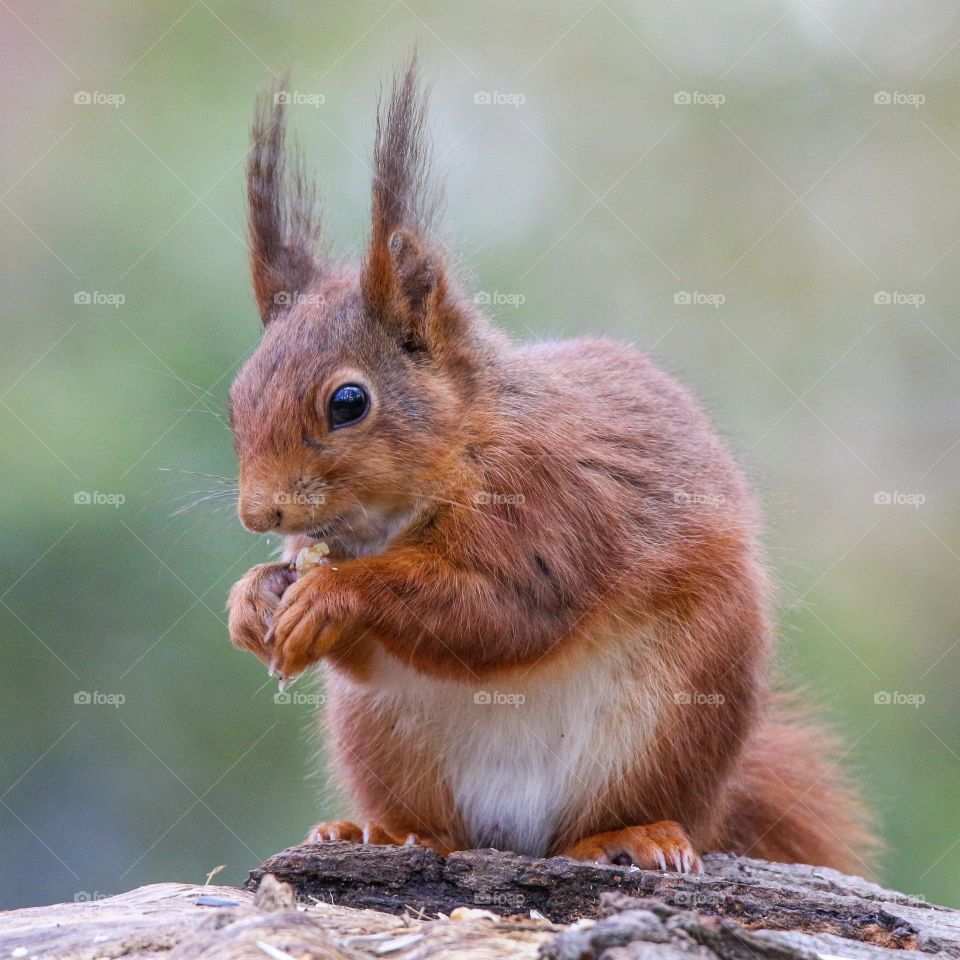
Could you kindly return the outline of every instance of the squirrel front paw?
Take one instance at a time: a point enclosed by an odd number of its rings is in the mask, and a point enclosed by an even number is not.
[[[326,655],[339,637],[342,626],[352,613],[353,605],[348,594],[330,579],[333,572],[329,567],[319,566],[299,577],[286,591],[273,616],[273,624],[264,641],[268,649],[271,672],[279,674],[282,681],[287,681],[297,676]]]
[[[266,662],[269,658],[264,642],[282,597],[293,581],[293,576],[287,564],[268,563],[255,566],[231,588],[227,604],[229,615],[228,623],[231,642],[239,648],[249,650]]]
[[[643,869],[668,871],[673,870],[679,873],[703,873],[703,864],[680,824],[674,821],[660,821],[644,826],[638,826],[589,836],[563,850],[560,855],[579,860],[621,865],[635,865]]]

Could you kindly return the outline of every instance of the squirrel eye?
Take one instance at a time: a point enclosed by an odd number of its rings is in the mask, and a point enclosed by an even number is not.
[[[356,423],[365,416],[369,408],[369,400],[366,390],[362,387],[355,384],[345,384],[336,389],[329,400],[329,417],[331,429],[335,429]]]

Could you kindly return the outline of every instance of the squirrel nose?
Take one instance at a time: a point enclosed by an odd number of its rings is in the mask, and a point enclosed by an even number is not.
[[[238,507],[238,514],[242,524],[250,532],[264,533],[279,527],[283,521],[283,511],[277,506],[271,503],[264,504],[241,497]]]

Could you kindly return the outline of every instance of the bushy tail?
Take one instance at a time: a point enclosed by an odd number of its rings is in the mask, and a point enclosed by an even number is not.
[[[863,804],[847,772],[850,766],[849,751],[844,749],[834,735],[782,694],[771,704],[765,722],[759,726],[746,748],[740,773],[731,784],[726,799],[724,821],[716,848],[763,859],[828,866],[846,873],[872,876],[882,846],[874,830],[874,818]]]

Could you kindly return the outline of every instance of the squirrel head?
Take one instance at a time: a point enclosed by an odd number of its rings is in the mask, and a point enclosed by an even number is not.
[[[254,292],[264,327],[261,343],[238,375],[231,389],[230,414],[240,469],[239,516],[248,530],[300,533],[341,543],[350,551],[370,550],[423,513],[465,444],[464,424],[499,338],[457,288],[430,233],[438,197],[427,181],[428,147],[425,137],[426,98],[418,86],[414,56],[379,105],[373,160],[372,227],[367,254],[359,265],[336,264],[325,252],[313,187],[304,175],[299,153],[291,159],[284,145],[284,96],[266,96],[258,104],[248,165],[249,233]]]

